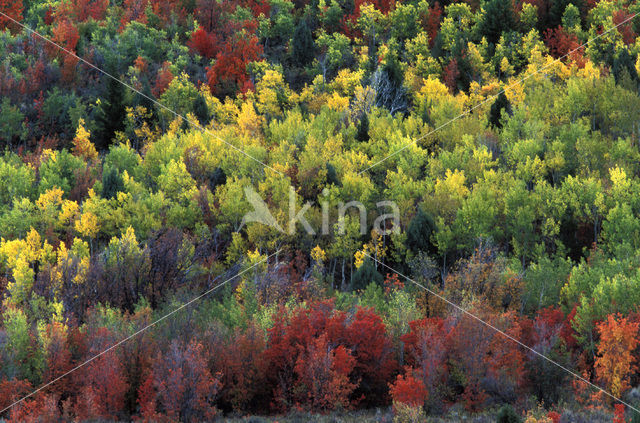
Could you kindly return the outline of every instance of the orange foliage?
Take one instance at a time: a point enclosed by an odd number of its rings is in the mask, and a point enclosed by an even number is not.
[[[155,83],[152,92],[155,97],[160,97],[167,88],[171,82],[173,80],[174,76],[170,69],[170,63],[165,61],[163,64],[162,68],[158,71]]]
[[[600,336],[600,341],[598,345],[598,355],[595,362],[595,370],[597,378],[603,382],[612,395],[619,397],[630,387],[629,380],[632,373],[637,370],[636,359],[633,354],[639,342],[638,336],[639,324],[621,316],[609,315],[606,321],[600,322],[597,326],[597,330]]]

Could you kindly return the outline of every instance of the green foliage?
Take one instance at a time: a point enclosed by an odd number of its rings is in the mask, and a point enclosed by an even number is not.
[[[39,169],[40,181],[38,187],[41,194],[48,190],[56,187],[61,189],[68,195],[73,187],[76,186],[77,172],[86,166],[82,159],[73,155],[67,150],[61,150],[53,153],[42,163]]]
[[[114,198],[118,192],[124,191],[124,182],[117,168],[110,166],[108,166],[103,169],[102,180],[102,197],[108,199]]]
[[[419,207],[416,214],[412,219],[406,231],[407,237],[405,243],[407,248],[416,254],[420,252],[433,252],[433,246],[431,238],[435,228],[435,224],[431,216],[420,208]]]
[[[0,141],[5,145],[11,147],[14,143],[15,140],[19,140],[24,134],[23,122],[25,117],[23,113],[21,113],[18,107],[12,105],[9,98],[5,97],[0,105],[0,129]]]
[[[482,20],[478,24],[478,28],[480,35],[485,37],[489,43],[496,44],[502,34],[515,29],[515,16],[513,8],[513,3],[500,0],[488,0],[483,6]]]
[[[110,146],[117,131],[123,131],[125,118],[125,93],[123,85],[117,80],[110,78],[106,78],[104,84],[103,93],[97,106],[96,115],[96,129],[92,134],[92,140],[98,149],[105,149]]]
[[[350,287],[352,291],[364,289],[372,283],[376,284],[381,285],[383,281],[383,276],[377,271],[373,261],[367,257],[363,263],[357,270],[353,275]]]
[[[512,406],[505,404],[499,410],[497,416],[497,420],[496,418],[497,423],[519,423],[523,420],[518,415]]]
[[[309,64],[313,59],[315,55],[315,45],[310,27],[307,19],[301,19],[298,24],[293,35],[292,42],[292,50],[291,52],[293,61],[299,66],[303,67]]]

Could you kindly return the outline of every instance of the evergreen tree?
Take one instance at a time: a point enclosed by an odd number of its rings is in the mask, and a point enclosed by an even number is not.
[[[215,192],[216,188],[217,187],[226,183],[227,178],[225,173],[223,169],[217,166],[211,173],[209,177],[209,188],[211,192]]]
[[[103,171],[102,176],[102,197],[108,199],[114,198],[118,192],[124,191],[124,182],[117,168],[113,166],[106,166]]]
[[[124,131],[124,123],[126,114],[125,110],[124,95],[124,89],[122,84],[113,78],[106,77],[104,91],[97,110],[96,123],[97,127],[92,135],[95,135],[93,142],[100,149],[107,149],[113,139],[116,131]]]
[[[302,67],[308,65],[313,59],[315,55],[315,45],[310,27],[306,19],[302,18],[295,30],[292,42],[292,58],[295,64]]]
[[[511,113],[511,104],[503,91],[498,96],[495,101],[492,105],[490,111],[490,124],[495,128],[501,128],[502,126],[501,120],[502,112],[505,109],[507,113]]]
[[[520,423],[521,419],[511,405],[506,404],[501,407],[498,413],[497,418],[497,423]]]
[[[210,122],[211,118],[206,101],[203,96],[199,94],[194,101],[193,106],[193,110],[194,114],[198,120],[201,125],[206,126]]]
[[[327,182],[328,185],[332,184],[336,186],[341,186],[341,183],[338,177],[335,167],[330,163],[326,163],[327,174],[326,178]]]
[[[635,66],[635,60],[629,53],[627,48],[623,48],[613,60],[612,71],[617,84],[633,91],[637,91],[638,75]]]
[[[383,276],[376,269],[371,259],[366,258],[363,263],[360,267],[353,275],[351,286],[351,290],[353,291],[365,289],[369,284],[374,283],[381,285],[383,282]]]
[[[487,41],[495,45],[499,40],[503,32],[512,31],[516,26],[516,20],[512,2],[503,0],[490,0],[483,6],[484,12],[483,17],[479,24],[479,28],[480,36],[486,37]]]
[[[356,134],[356,140],[363,142],[369,141],[370,137],[369,136],[369,121],[368,116],[365,112],[360,120],[358,127],[358,130]]]
[[[407,234],[405,245],[409,250],[415,253],[421,252],[432,252],[433,248],[431,241],[431,236],[434,230],[435,226],[434,222],[430,215],[429,215],[419,208],[418,211],[409,224],[406,234]]]

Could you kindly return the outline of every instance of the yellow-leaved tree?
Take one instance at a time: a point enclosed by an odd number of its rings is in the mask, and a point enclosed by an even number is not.
[[[98,158],[98,153],[94,145],[90,140],[90,132],[84,127],[85,123],[84,119],[79,119],[78,126],[73,142],[73,153],[75,156],[83,158],[86,162],[92,163],[96,162]]]

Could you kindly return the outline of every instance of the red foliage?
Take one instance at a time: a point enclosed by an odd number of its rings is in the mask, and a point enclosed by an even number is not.
[[[77,415],[80,420],[87,419],[116,419],[125,409],[125,394],[129,388],[122,363],[114,350],[101,355],[80,370],[74,373],[77,384],[83,387],[78,397],[76,407]],[[117,341],[113,333],[106,328],[102,327],[89,335],[89,350],[88,355],[92,357],[104,351]]]
[[[587,63],[583,56],[584,54],[584,47],[581,47],[576,35],[571,33],[566,32],[562,26],[559,26],[554,29],[548,28],[544,34],[546,44],[552,56],[556,58],[566,57],[575,63],[578,67],[582,68]]]
[[[534,328],[535,334],[531,344],[550,343],[556,337],[560,337],[565,343],[568,348],[573,348],[578,345],[574,335],[574,331],[571,325],[571,321],[575,313],[575,309],[565,318],[564,314],[559,307],[549,307],[539,311],[535,319]]]
[[[420,407],[424,405],[428,397],[428,393],[421,379],[416,378],[409,373],[405,375],[398,375],[396,381],[390,385],[390,393],[394,403],[398,402],[415,407]]]
[[[453,58],[449,62],[443,71],[443,81],[449,89],[451,93],[455,92],[457,88],[457,80],[460,74],[457,63],[457,59]]]
[[[68,53],[70,52],[75,54],[75,50],[80,37],[78,30],[70,20],[66,19],[59,22],[52,30],[52,38],[54,42],[66,49],[69,52],[63,52],[52,46],[50,47],[50,54],[57,56],[62,59],[62,66],[61,70],[63,82],[71,82],[75,75],[75,69],[78,59],[74,56]]]
[[[524,373],[524,356],[518,344],[492,328],[473,319],[463,316],[457,323],[450,336],[451,348],[451,362],[455,363],[458,371],[464,373],[467,384],[464,388],[463,398],[469,410],[473,410],[481,406],[487,396],[482,387],[486,381],[493,381],[495,385],[516,389],[522,384]],[[501,330],[515,339],[520,339],[520,327],[511,312],[498,314],[485,307],[477,306],[470,311],[492,326]]]
[[[640,323],[619,315],[609,315],[606,320],[597,324],[597,330],[600,336],[598,351],[594,366],[598,379],[604,382],[606,386],[614,396],[621,396],[630,386],[629,379],[637,370],[636,358],[633,353],[640,343],[639,333]]]
[[[613,18],[613,23],[617,26],[617,31],[622,35],[623,41],[627,46],[635,42],[636,35],[633,29],[633,19],[629,19],[635,15],[624,9],[614,11]]]
[[[132,21],[136,21],[142,23],[147,23],[147,16],[145,12],[146,9],[149,5],[149,0],[125,0],[123,6],[123,15],[121,19],[121,28],[124,28],[128,23]]]
[[[139,56],[135,59],[134,63],[134,67],[141,73],[145,73],[147,71],[148,65],[147,61],[143,57]]]
[[[68,0],[61,3],[56,10],[56,17],[60,20],[71,20],[77,23],[84,22],[90,18],[96,21],[102,20],[105,18],[107,9],[109,5],[109,0]]]
[[[153,88],[152,92],[155,97],[161,96],[167,88],[171,82],[173,80],[174,76],[170,69],[170,63],[165,61],[162,67],[158,72],[156,78],[155,84]]]
[[[25,395],[29,393],[31,389],[31,384],[26,380],[21,380],[13,379],[9,380],[3,379],[0,382],[0,409],[3,409],[10,405],[15,401],[21,398]]]
[[[309,409],[323,411],[338,408],[349,408],[349,398],[356,385],[350,381],[350,375],[354,368],[355,360],[349,351],[342,345],[333,347],[329,344],[326,333],[311,342],[299,356],[295,365],[295,372],[297,376],[297,382],[303,394],[299,398]]]
[[[212,339],[206,344],[215,345],[215,350],[210,353],[210,367],[221,373],[222,388],[219,393],[219,401],[223,407],[230,407],[236,410],[251,411],[258,412],[269,405],[260,403],[262,399],[269,394],[265,392],[263,354],[265,347],[266,340],[261,330],[251,325],[246,331],[235,333],[228,341],[217,338]]]
[[[436,390],[437,384],[443,382],[447,371],[446,358],[448,343],[447,339],[449,330],[448,325],[442,318],[426,318],[425,319],[409,322],[410,331],[400,339],[404,342],[405,350],[405,359],[407,364],[413,368],[417,376],[420,377],[426,389],[433,395]]]
[[[622,404],[620,404],[619,403],[614,405],[614,414],[613,423],[626,423],[625,416],[625,406]]]
[[[429,8],[429,14],[426,28],[429,38],[429,48],[433,47],[434,43],[440,27],[440,23],[443,10],[438,1],[436,1],[434,5]]]
[[[44,20],[45,25],[49,26],[50,25],[53,23],[54,16],[53,15],[53,9],[50,5],[45,14],[43,21]]]
[[[387,275],[384,282],[385,291],[387,294],[395,290],[401,290],[404,288],[404,284],[401,280],[400,282],[398,275],[395,273],[391,274],[387,274]]]
[[[561,415],[561,414],[555,411],[550,411],[547,413],[547,417],[553,422],[551,423],[560,423]]]
[[[0,11],[10,17],[19,22],[21,22],[23,18],[22,14],[23,10],[23,4],[22,0],[0,0]],[[3,30],[8,27],[17,28],[18,26],[9,19],[5,17],[0,15],[0,30]]]
[[[308,308],[297,309],[288,317],[284,312],[279,313],[273,326],[269,331],[269,342],[264,354],[267,379],[274,396],[273,408],[283,411],[289,409],[292,404],[306,400],[298,396],[296,387],[304,385],[296,369],[300,369],[300,356],[309,357],[309,346],[316,345],[317,339],[325,335],[336,354],[345,354],[337,349],[340,345],[354,358],[353,369],[350,373],[350,382],[356,384],[351,400],[363,399],[367,404],[381,404],[387,399],[388,391],[387,387],[395,373],[397,366],[391,347],[391,342],[386,333],[386,329],[379,316],[369,309],[359,309],[352,315],[334,310],[332,301],[312,303]]]
[[[214,376],[209,372],[202,344],[196,341],[192,341],[184,347],[174,340],[167,352],[156,357],[153,366],[153,371],[147,377],[139,390],[140,396],[140,406],[145,418],[153,419],[156,404],[169,419],[188,422],[210,420],[216,415],[214,401],[221,386],[219,375]]]
[[[67,340],[67,333],[63,325],[56,322],[51,322],[45,329],[46,338],[49,340],[47,348],[47,364],[43,376],[43,380],[48,381],[52,380],[69,371],[73,366],[72,355]],[[78,386],[73,386],[71,378],[62,378],[50,388],[61,394],[69,395],[77,391]]]
[[[263,50],[261,45],[257,37],[243,31],[234,35],[222,46],[221,51],[217,54],[215,64],[207,70],[208,83],[212,92],[220,94],[225,94],[238,91],[244,93],[253,87],[245,67],[252,61],[257,61]]]
[[[210,59],[214,57],[218,52],[218,47],[219,41],[216,35],[208,33],[203,27],[199,27],[192,35],[189,46],[199,54],[204,57]]]

